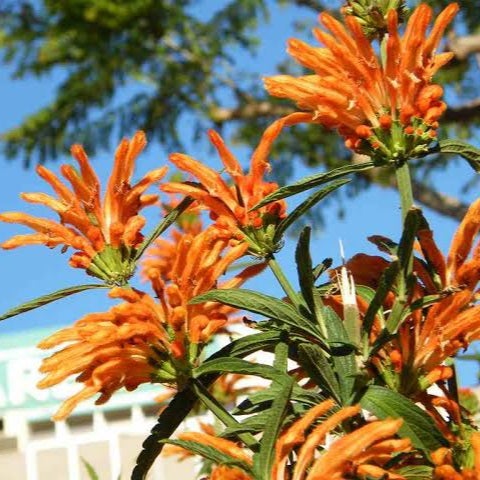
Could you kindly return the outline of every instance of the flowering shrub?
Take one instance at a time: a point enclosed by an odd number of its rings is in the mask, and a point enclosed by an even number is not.
[[[288,52],[313,74],[297,78],[281,75],[264,79],[270,94],[294,100],[300,111],[275,121],[262,135],[246,174],[218,133],[210,131],[208,136],[222,161],[224,174],[183,153],[173,153],[169,161],[189,177],[187,181],[162,181],[167,167],[159,167],[131,186],[134,164],[147,142],[141,131],[119,145],[104,198],[100,194],[100,183],[82,147],[71,147],[80,171],[66,165],[60,169],[69,186],[43,166],[37,172],[55,191],[57,198],[43,193],[21,194],[25,201],[46,205],[59,215],[58,221],[15,212],[1,213],[0,220],[29,226],[35,233],[15,236],[1,244],[6,249],[32,244],[75,249],[69,263],[104,283],[69,288],[34,300],[4,314],[4,319],[88,288],[104,287],[119,303],[106,312],[91,313],[39,343],[40,349],[61,348],[42,362],[40,388],[48,388],[73,375],[81,385],[77,394],[66,400],[53,418],[64,420],[81,401],[94,396],[100,405],[122,388],[131,391],[147,381],[168,387],[169,402],[143,446],[131,479],[143,479],[167,442],[170,454],[198,455],[206,459],[204,473],[211,480],[333,480],[480,479],[480,432],[472,419],[478,404],[457,386],[453,357],[480,337],[480,307],[477,303],[480,277],[480,249],[476,239],[480,230],[480,199],[473,203],[455,233],[449,253],[444,257],[421,210],[413,205],[409,159],[455,151],[477,168],[480,156],[474,147],[454,140],[438,139],[438,125],[445,107],[442,89],[431,78],[451,57],[450,53],[437,53],[443,33],[459,9],[455,2],[446,7],[429,29],[433,10],[423,3],[411,13],[402,36],[400,23],[407,14],[403,2],[371,2],[352,0],[343,8],[344,23],[323,12],[319,17],[324,27],[313,32],[323,47],[313,47],[295,38],[288,42]],[[359,253],[318,281],[329,265],[314,266],[310,254],[310,226],[300,233],[295,258],[301,291],[297,291],[275,258],[285,232],[312,207],[349,181],[347,177],[376,167],[395,170],[402,207],[402,235],[396,240],[377,235],[370,238],[383,255],[374,256]],[[314,175],[284,187],[265,180],[272,144],[292,125],[304,122],[318,123],[340,134],[353,152],[368,155],[372,159]],[[248,323],[255,333],[238,337],[206,359],[205,348],[211,340],[241,320],[241,310],[259,315],[262,321]],[[141,208],[157,204],[158,195],[144,193],[155,183],[162,192],[182,197],[164,204],[167,214],[146,238]],[[278,298],[240,288],[243,283],[267,268],[271,269],[286,297]],[[200,404],[216,416],[223,429],[202,425],[202,430],[173,436],[178,426]],[[247,388],[240,383],[246,375],[263,378],[269,387]],[[294,209],[288,208],[286,198],[312,189],[310,196]],[[128,284],[139,265],[146,285],[143,292]],[[273,354],[272,365],[245,359],[258,351]],[[255,260],[235,274],[225,273],[249,256]]]

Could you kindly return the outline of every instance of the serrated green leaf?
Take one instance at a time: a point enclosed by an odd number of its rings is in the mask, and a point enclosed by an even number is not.
[[[131,480],[145,480],[149,469],[152,465],[164,446],[161,441],[171,436],[189,413],[197,401],[197,397],[190,389],[186,388],[176,394],[169,404],[162,412],[150,434],[145,440],[142,445],[142,450],[137,458],[136,465],[132,471]],[[210,384],[217,378],[212,377]]]
[[[311,379],[324,391],[326,396],[332,397],[339,403],[341,402],[340,393],[340,387],[334,372],[322,349],[317,345],[310,343],[303,343],[298,346],[298,361],[301,367],[305,369]]]
[[[98,475],[92,465],[82,457],[80,457],[81,461],[85,468],[87,472],[87,474],[90,480],[100,480],[99,476]]]
[[[169,444],[183,448],[195,454],[203,457],[219,465],[225,465],[238,468],[251,475],[252,471],[248,464],[236,458],[229,456],[213,447],[189,440],[169,440],[165,439],[160,441],[163,443]]]
[[[109,288],[109,286],[105,284],[84,284],[86,285],[81,285],[65,288],[37,298],[24,303],[9,310],[0,316],[0,321],[1,321],[26,312],[43,306],[66,297],[87,290],[101,288]]]
[[[266,197],[250,210],[255,210],[274,201],[280,200],[332,181],[350,174],[368,170],[375,166],[373,162],[369,161],[363,163],[354,165],[350,164],[322,173],[308,176],[293,184],[282,187]]]
[[[154,230],[144,241],[139,247],[136,252],[135,256],[135,260],[139,260],[146,250],[166,229],[170,227],[187,208],[192,204],[194,200],[189,197],[185,197],[178,205],[167,214],[157,226]]]
[[[413,446],[423,451],[429,455],[433,451],[443,446],[448,446],[448,442],[443,436],[436,426],[432,418],[424,411],[413,402],[399,393],[381,386],[370,386],[365,393],[360,401],[362,407],[381,419],[390,418],[403,418],[403,424],[399,431],[399,435],[404,438],[409,438]]]
[[[279,299],[253,291],[245,289],[220,289],[216,290],[212,290],[196,297],[190,301],[191,305],[210,301],[214,301],[255,313],[274,319],[297,330],[313,336],[320,342],[325,345],[323,337],[317,326],[297,312],[293,306]]]
[[[254,454],[253,461],[253,467],[255,474],[255,478],[266,480],[271,480],[271,472],[275,458],[276,452],[274,448],[285,418],[289,404],[290,397],[294,383],[293,378],[287,376],[280,383],[281,388],[272,405],[269,411],[269,415],[263,435],[260,444],[260,451]]]
[[[456,154],[462,156],[470,165],[475,172],[480,172],[480,150],[472,145],[458,140],[450,140],[446,139],[439,142],[439,149],[441,153],[447,153]]]
[[[286,230],[297,220],[304,215],[320,201],[346,183],[350,182],[350,179],[341,179],[331,183],[331,184],[309,196],[306,200],[296,207],[290,214],[279,223],[275,232],[275,237],[276,241],[279,241]]]
[[[310,254],[310,241],[311,227],[305,227],[301,233],[296,247],[295,256],[297,268],[297,271],[301,292],[306,304],[312,313],[315,312],[315,304],[313,294],[314,283],[313,266]]]
[[[355,355],[350,347],[347,351],[341,350],[337,350],[332,348],[330,352],[332,356],[333,364],[339,386],[339,394],[343,405],[349,405],[352,399],[353,388],[357,374],[357,369]],[[337,343],[340,344],[349,345],[350,341],[344,325],[342,321],[334,311],[329,306],[324,309],[325,324],[328,334],[328,340],[330,345]]]

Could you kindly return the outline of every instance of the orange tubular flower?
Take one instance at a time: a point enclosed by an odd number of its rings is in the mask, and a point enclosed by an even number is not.
[[[42,349],[49,349],[67,343],[68,345],[43,361],[39,371],[47,375],[38,384],[38,388],[48,388],[61,382],[72,375],[77,375],[77,381],[83,383],[83,389],[65,401],[53,418],[57,420],[65,419],[81,401],[100,393],[95,404],[102,404],[108,401],[112,394],[123,386],[128,390],[134,390],[139,384],[152,381],[158,367],[163,367],[162,380],[174,382],[175,378],[174,372],[164,367],[164,362],[169,356],[171,345],[162,316],[161,307],[148,295],[135,290],[113,287],[108,294],[113,298],[119,298],[125,301],[106,312],[89,314],[76,322],[73,326],[62,329],[41,342],[38,347]]]
[[[470,438],[470,448],[472,455],[466,455],[468,465],[458,467],[458,463],[454,461],[452,449],[445,448],[441,448],[432,453],[431,457],[435,466],[433,474],[433,480],[480,480],[480,432],[474,432]],[[466,445],[462,445],[459,450],[464,449]]]
[[[400,375],[391,377],[389,381],[398,380],[399,384],[394,387],[405,394],[411,396],[424,390],[434,383],[443,381],[451,377],[453,373],[450,367],[443,365],[444,361],[480,338],[480,307],[477,303],[480,278],[480,243],[474,243],[480,232],[480,198],[471,205],[455,234],[446,259],[433,240],[433,232],[427,228],[418,232],[418,246],[423,258],[414,258],[413,271],[417,279],[408,302],[411,304],[427,296],[437,295],[441,298],[433,305],[420,309],[416,309],[408,316],[400,327],[397,336],[385,345],[384,349],[379,352],[380,358],[371,359],[381,374],[383,369],[391,369]],[[382,274],[391,262],[377,256],[358,254],[345,264],[358,285],[364,285],[376,289]],[[394,292],[389,292],[384,301],[384,314],[387,318],[395,299]],[[377,335],[383,326],[377,316],[370,340],[374,342]],[[369,306],[358,296],[362,316]],[[333,299],[336,303],[342,299],[338,296]],[[377,243],[378,237],[370,237]],[[332,299],[326,300],[332,304]]]
[[[387,478],[391,480],[402,480],[406,478],[385,467],[394,455],[411,451],[410,440],[393,438],[401,426],[402,419],[389,419],[381,421],[374,421],[340,437],[327,448],[321,448],[326,442],[327,435],[338,428],[343,422],[359,415],[361,411],[359,406],[345,407],[331,414],[334,404],[333,400],[326,400],[308,411],[299,419],[283,431],[276,443],[275,450],[276,454],[271,477],[272,480],[342,480],[348,478]],[[234,442],[202,433],[189,432],[179,435],[180,439],[194,442],[214,448],[238,461],[242,461],[249,467],[252,463],[251,456]],[[246,480],[250,478],[243,473],[231,472],[225,469],[226,478]],[[224,477],[211,475],[210,480]],[[218,476],[221,466],[214,470]],[[291,465],[287,464],[294,459]]]
[[[392,439],[402,424],[402,419],[371,422],[356,430],[347,434],[336,441],[315,460],[315,455],[319,446],[325,443],[326,435],[337,427],[344,421],[360,414],[360,406],[345,407],[327,417],[307,434],[307,429],[311,429],[312,424],[331,410],[334,405],[333,401],[327,400],[309,410],[305,415],[283,432],[276,444],[276,458],[272,480],[285,480],[287,470],[287,463],[295,448],[299,448],[292,474],[292,480],[340,480],[351,474],[355,478],[366,478],[370,475],[379,477],[388,474],[388,478],[392,480],[400,480],[404,477],[382,468],[391,458],[395,454],[399,452],[406,452],[410,450],[410,441],[406,439]]]
[[[180,235],[166,253],[170,256],[167,269],[150,267],[147,271],[157,298],[134,289],[115,287],[110,292],[110,296],[125,301],[106,312],[89,314],[77,321],[73,326],[61,330],[39,344],[40,348],[47,349],[68,343],[63,349],[44,360],[40,370],[47,375],[39,384],[39,388],[46,388],[59,383],[71,375],[78,375],[76,380],[84,384],[83,389],[65,402],[53,418],[58,419],[65,418],[79,402],[100,393],[97,403],[105,403],[115,391],[123,387],[131,391],[144,382],[164,383],[181,389],[204,344],[217,332],[225,327],[234,309],[214,302],[190,305],[189,301],[194,297],[211,289],[229,266],[245,252],[246,245],[240,244],[231,248],[218,230],[211,226],[197,235],[189,234]],[[265,265],[253,265],[221,284],[217,288],[229,288],[237,286],[260,271]]]
[[[255,210],[251,210],[255,205],[278,188],[277,183],[265,182],[263,178],[269,169],[268,156],[272,144],[284,125],[291,120],[285,119],[274,123],[265,131],[259,144],[252,156],[249,174],[243,174],[239,163],[216,132],[210,130],[209,139],[216,149],[224,165],[225,171],[232,177],[233,185],[229,186],[215,170],[184,154],[176,153],[171,155],[170,159],[179,169],[192,175],[200,182],[201,186],[184,183],[164,183],[161,188],[165,192],[187,195],[197,200],[199,204],[210,210],[211,217],[215,220],[217,228],[224,230],[230,237],[241,241],[246,240],[249,246],[249,253],[263,257],[276,249],[274,239],[275,227],[286,215],[285,210],[286,206],[284,201],[276,201]]]
[[[431,83],[433,75],[453,57],[452,53],[435,53],[444,31],[459,9],[457,3],[451,3],[437,18],[428,36],[426,32],[432,16],[432,9],[425,4],[419,5],[413,13],[402,38],[399,36],[397,11],[392,9],[387,14],[387,34],[384,39],[385,61],[381,61],[364,33],[358,20],[352,16],[345,16],[346,28],[327,13],[320,14],[320,19],[329,34],[317,28],[313,32],[317,39],[325,48],[313,47],[297,39],[289,39],[287,52],[301,65],[314,71],[314,74],[297,78],[286,75],[265,78],[265,87],[272,96],[293,99],[300,109],[310,112],[296,119],[335,129],[345,138],[346,146],[356,152],[369,155],[381,163],[390,160],[402,161],[409,157],[424,153],[436,135],[437,122],[446,107],[441,100],[443,91],[440,86]]]
[[[146,145],[145,133],[138,131],[131,140],[124,139],[117,149],[113,168],[103,200],[100,195],[100,182],[82,146],[72,145],[71,152],[78,164],[79,170],[70,165],[63,165],[60,170],[64,178],[71,184],[71,188],[62,182],[53,172],[42,166],[37,167],[38,174],[52,187],[58,198],[42,193],[24,193],[20,196],[28,202],[45,205],[59,214],[60,222],[16,212],[0,213],[0,221],[22,224],[36,231],[36,233],[15,236],[2,244],[3,249],[10,249],[29,244],[43,244],[51,248],[59,245],[77,250],[70,259],[70,266],[86,269],[88,273],[112,284],[123,285],[132,274],[135,266],[133,260],[135,249],[144,241],[141,231],[146,221],[138,212],[146,206],[154,204],[158,200],[158,195],[143,195],[147,188],[158,181],[166,174],[167,166],[149,172],[135,185],[130,184],[134,171],[136,159]]]

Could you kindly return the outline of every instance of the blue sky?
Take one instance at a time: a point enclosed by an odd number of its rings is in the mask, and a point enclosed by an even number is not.
[[[375,249],[365,238],[378,233],[398,240],[400,233],[400,212],[398,195],[390,190],[374,187],[345,203],[346,215],[339,221],[335,205],[329,205],[325,212],[326,228],[315,236],[312,247],[313,260],[319,261],[326,257],[333,257],[336,264],[340,261],[338,244],[339,238],[343,241],[347,257],[359,252],[376,253]],[[44,247],[27,247],[0,253],[0,270],[2,274],[2,293],[0,297],[0,313],[24,301],[67,286],[92,282],[83,271],[68,268],[68,253],[63,255],[58,250],[50,250]],[[0,133],[15,126],[26,116],[47,103],[62,77],[61,70],[49,76],[12,81],[7,66],[0,68],[0,91],[3,112],[0,118]],[[275,64],[285,59],[284,43],[292,33],[290,25],[293,14],[298,21],[313,19],[310,11],[276,6],[269,21],[259,29],[263,41],[256,57],[252,58],[240,52],[235,52],[235,58],[242,67],[260,73],[258,77],[275,73]],[[88,312],[105,310],[111,303],[106,297],[104,291],[89,291],[0,323],[0,334],[28,329],[39,326],[57,326],[69,324]],[[45,209],[27,204],[18,198],[18,192],[47,191],[46,186],[36,175],[33,169],[22,169],[22,160],[10,162],[0,158],[2,183],[0,211],[27,211],[41,216],[48,214]],[[474,191],[464,195],[459,192],[461,184],[473,174],[463,162],[452,162],[447,171],[434,176],[434,183],[438,189],[467,201],[474,200]],[[429,211],[425,211],[442,251],[447,251],[456,223]],[[166,163],[168,153],[153,143],[140,158],[137,165],[137,176]],[[207,148],[206,141],[195,147],[187,140],[191,138],[188,121],[185,125],[185,153],[194,153],[198,159],[207,159],[210,165],[220,166]],[[293,241],[288,238],[284,248],[279,255],[279,260],[289,275],[294,276]],[[113,157],[113,152],[101,152],[92,160],[102,178],[107,178]],[[250,286],[272,294],[280,293],[273,278],[268,275],[253,282]],[[461,364],[461,383],[471,383],[475,381],[476,366]],[[0,224],[0,242],[21,231],[22,227]],[[233,147],[239,158],[245,165],[248,160],[248,148]],[[310,172],[297,162],[295,166],[295,180]],[[147,228],[153,228],[157,213],[154,209],[148,218],[152,221]],[[60,162],[47,165],[57,171]],[[311,36],[305,33],[304,40],[312,42]],[[70,161],[66,155],[63,160]]]

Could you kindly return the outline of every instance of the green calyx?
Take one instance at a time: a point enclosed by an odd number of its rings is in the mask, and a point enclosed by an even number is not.
[[[106,245],[105,248],[94,257],[87,271],[88,274],[103,280],[109,285],[116,286],[122,286],[126,285],[133,274],[136,266],[135,257],[135,249],[123,245],[117,248],[115,248],[110,245]]]
[[[249,245],[249,253],[257,257],[266,258],[277,252],[281,247],[281,241],[279,241],[276,234],[277,226],[277,222],[273,223],[266,223],[258,228],[250,226],[247,227],[243,230],[247,241]],[[268,217],[265,214],[263,218]]]
[[[382,38],[387,32],[387,15],[390,10],[397,10],[399,24],[405,20],[408,11],[405,0],[348,0],[343,8],[343,13],[347,15],[354,16],[361,26],[365,34],[368,38]]]
[[[371,129],[372,133],[368,138],[361,139],[359,144],[356,149],[356,152],[370,156],[377,166],[392,164],[399,166],[409,159],[424,156],[430,152],[431,145],[437,141],[436,136],[436,129],[419,118],[412,118],[409,126],[405,128],[398,120],[393,121],[390,128],[377,127]]]

